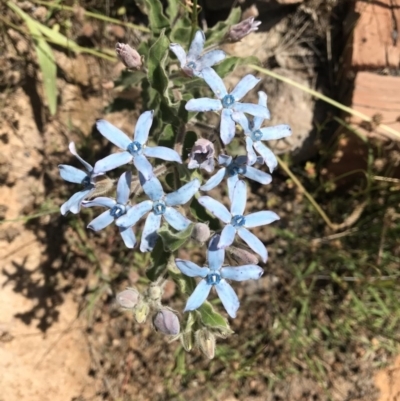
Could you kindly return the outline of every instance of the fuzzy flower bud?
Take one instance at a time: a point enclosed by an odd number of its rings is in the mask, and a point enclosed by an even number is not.
[[[138,324],[139,323],[140,324],[145,322],[148,314],[149,312],[149,306],[148,304],[144,302],[141,302],[135,307],[134,312],[134,316]]]
[[[161,332],[167,335],[175,335],[179,334],[180,330],[180,323],[177,315],[168,309],[161,309],[156,314],[153,319],[153,323],[156,329]]]
[[[139,298],[139,294],[137,290],[132,288],[129,288],[117,294],[116,297],[117,303],[122,307],[128,309],[133,309],[136,305],[138,302]]]
[[[204,328],[199,330],[195,333],[196,342],[201,351],[205,354],[207,358],[212,359],[213,359],[215,355],[215,351],[216,341],[214,334],[209,331],[208,329]]]
[[[137,70],[141,68],[142,64],[142,60],[140,55],[136,50],[132,48],[127,44],[121,43],[117,43],[115,49],[116,52],[118,57],[128,69],[135,69]]]
[[[195,143],[189,155],[189,160],[188,167],[189,169],[200,168],[204,169],[209,173],[213,172],[214,168],[214,144],[210,141],[203,138],[199,138]]]
[[[192,235],[191,233],[191,238],[197,241],[202,244],[203,244],[209,239],[211,234],[210,231],[208,224],[202,223],[196,223],[193,228]]]
[[[250,17],[246,19],[237,24],[231,26],[227,35],[228,40],[232,42],[237,42],[244,38],[244,37],[257,30],[258,30],[258,27],[261,23],[261,21],[254,21],[254,17]]]
[[[182,333],[180,339],[183,347],[188,353],[193,347],[193,333],[190,329],[190,331],[186,331]]]

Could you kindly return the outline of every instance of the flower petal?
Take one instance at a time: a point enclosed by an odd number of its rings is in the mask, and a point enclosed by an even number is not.
[[[243,213],[245,209],[247,198],[247,188],[246,184],[243,180],[239,180],[236,184],[233,191],[232,201],[231,208],[231,212],[232,216],[241,215],[243,215]]]
[[[247,75],[241,79],[234,89],[230,94],[235,98],[235,101],[239,101],[251,90],[260,82],[260,79],[250,74]]]
[[[277,220],[279,220],[279,216],[274,212],[270,212],[269,210],[264,210],[260,212],[251,213],[246,216],[246,222],[244,226],[247,228],[250,228],[264,226],[273,222]]]
[[[214,215],[221,220],[226,224],[230,223],[231,221],[232,215],[224,205],[217,201],[213,198],[208,196],[203,196],[198,198],[198,202],[208,210]]]
[[[153,176],[149,180],[145,181],[141,178],[144,176],[140,175],[140,179],[142,187],[147,196],[153,201],[157,201],[161,199],[164,195],[164,192],[161,184],[157,177]]]
[[[89,173],[93,171],[93,167],[88,163],[80,157],[76,150],[75,144],[74,142],[70,142],[69,147],[70,152],[77,158]]]
[[[188,299],[185,307],[184,312],[194,310],[200,307],[204,302],[207,298],[209,294],[211,289],[211,285],[207,283],[205,279],[202,279],[197,286],[191,295]]]
[[[125,151],[124,152],[112,154],[100,160],[95,164],[94,169],[94,174],[98,174],[112,170],[123,165],[131,162],[133,158],[129,152]]]
[[[61,164],[62,165],[58,165],[59,170],[61,178],[65,180],[66,181],[79,184],[82,184],[83,180],[89,175],[87,173],[75,167]]]
[[[268,254],[267,250],[262,242],[253,234],[245,228],[241,227],[238,231],[238,234],[247,245],[256,253],[261,256],[262,259],[265,264],[268,258]]]
[[[251,134],[251,130],[249,125],[249,121],[245,114],[241,112],[236,112],[236,111],[232,113],[232,119],[242,127],[245,133],[245,134],[249,135]]]
[[[199,189],[200,185],[200,180],[196,178],[183,186],[176,191],[166,195],[165,198],[165,202],[167,206],[171,206],[182,205],[188,202],[196,193]]]
[[[277,160],[273,152],[266,146],[261,142],[260,141],[256,141],[253,145],[256,150],[260,153],[269,169],[271,173],[272,173],[277,166],[278,164]]]
[[[277,140],[286,137],[290,136],[292,133],[291,129],[289,125],[281,124],[280,125],[269,127],[265,127],[259,130],[263,133],[261,140],[263,141],[266,140]]]
[[[248,178],[250,179],[258,182],[265,185],[269,184],[272,180],[272,176],[271,175],[251,166],[246,166],[246,171],[243,175]]]
[[[116,205],[116,201],[113,199],[106,197],[98,197],[92,200],[83,202],[82,205],[83,206],[86,208],[91,207],[95,207],[99,206],[102,207],[106,207],[110,209],[114,206]]]
[[[138,171],[142,174],[145,179],[148,180],[154,175],[153,172],[153,168],[151,164],[143,154],[139,154],[134,157],[133,158],[133,163]]]
[[[253,148],[253,140],[248,136],[247,135],[245,140],[246,142],[246,148],[248,160],[248,164],[251,165],[255,164],[255,163],[257,160],[257,156]]]
[[[190,261],[179,259],[175,259],[175,262],[178,269],[185,275],[189,277],[200,277],[204,278],[209,274],[210,270],[209,268],[200,267],[196,264]]]
[[[154,147],[146,147],[143,152],[147,157],[153,157],[168,161],[174,161],[180,163],[182,163],[181,157],[179,155],[175,150],[165,147],[161,146],[158,146]]]
[[[236,317],[236,313],[240,305],[239,299],[231,286],[223,278],[219,283],[215,285],[216,290],[219,297],[227,312],[230,317],[234,318]]]
[[[181,45],[180,45],[176,43],[171,43],[169,47],[171,51],[175,54],[178,59],[180,63],[181,69],[186,63],[186,53]]]
[[[224,261],[225,255],[225,250],[219,248],[220,236],[221,235],[215,234],[211,239],[208,246],[207,253],[207,258],[210,270],[219,270],[221,267]]]
[[[224,154],[220,154],[218,157],[218,162],[219,164],[225,166],[223,167],[228,167],[231,163],[233,158],[230,156]]]
[[[235,227],[234,228],[231,224],[227,224],[223,229],[221,233],[220,238],[218,245],[219,250],[220,249],[224,249],[232,244],[235,238],[236,232],[237,231]]]
[[[135,127],[134,137],[134,141],[136,141],[143,145],[147,142],[148,137],[149,133],[153,120],[153,115],[154,111],[150,110],[145,112],[140,115]]]
[[[187,54],[187,59],[191,61],[195,61],[200,55],[203,50],[204,45],[205,41],[205,37],[203,32],[202,30],[198,30],[195,35],[191,43],[189,50]]]
[[[160,228],[161,222],[161,215],[156,215],[152,212],[150,212],[146,220],[142,234],[140,249],[141,252],[148,252],[152,251],[155,245],[158,238],[157,230]]]
[[[120,148],[126,150],[128,146],[132,141],[126,134],[112,124],[105,120],[98,120],[96,123],[96,127],[101,134],[111,142]]]
[[[151,210],[153,206],[153,202],[150,200],[146,200],[129,208],[127,212],[116,220],[116,225],[120,227],[125,227],[123,228],[131,227],[137,223],[145,214]]]
[[[222,140],[225,145],[229,144],[232,140],[234,138],[236,129],[235,127],[235,123],[232,118],[232,110],[228,109],[223,109],[221,114],[220,131],[220,135]]]
[[[93,190],[89,189],[90,190],[86,190],[80,191],[74,194],[60,207],[60,211],[62,215],[66,215],[69,211],[75,214],[79,213],[79,212],[81,208],[82,201],[87,197],[88,197]]]
[[[87,227],[93,230],[94,231],[99,231],[111,224],[114,220],[114,217],[111,215],[109,210],[107,210],[91,221]]]
[[[124,205],[128,202],[130,193],[132,173],[129,171],[122,174],[118,181],[116,193],[116,199],[117,203]]]
[[[228,94],[222,79],[219,76],[212,68],[207,67],[202,70],[202,76],[205,81],[209,86],[214,93],[217,98],[221,99]]]
[[[220,50],[213,50],[204,54],[199,61],[202,69],[213,66],[214,65],[225,59],[226,55],[224,51]]]
[[[131,249],[135,247],[136,241],[135,235],[132,228],[130,227],[119,227],[119,230],[122,238],[126,247],[131,248]]]
[[[267,108],[267,95],[265,92],[261,91],[258,92],[259,99],[258,103],[259,105]],[[266,118],[260,117],[254,117],[253,122],[253,130],[259,130],[262,125],[265,119]]]
[[[237,281],[243,281],[252,279],[253,280],[257,280],[263,275],[264,271],[260,266],[251,264],[249,265],[245,265],[234,267],[230,266],[226,266],[221,268],[221,278]]]
[[[208,191],[214,188],[218,185],[220,184],[224,177],[226,172],[226,168],[222,168],[208,180],[205,184],[200,187],[200,190],[204,191]]]
[[[261,117],[265,119],[269,119],[270,117],[270,113],[268,109],[262,106],[256,105],[257,104],[245,103],[234,103],[233,109],[236,113],[237,112],[247,113],[254,116]]]
[[[190,225],[191,221],[185,217],[178,211],[175,209],[171,207],[166,207],[166,209],[164,213],[164,216],[169,225],[171,225],[175,230],[180,231],[184,230],[185,229]]]
[[[220,100],[216,99],[206,98],[199,98],[197,99],[191,99],[186,103],[185,108],[187,111],[198,112],[214,111],[218,111],[222,109],[222,105]]]

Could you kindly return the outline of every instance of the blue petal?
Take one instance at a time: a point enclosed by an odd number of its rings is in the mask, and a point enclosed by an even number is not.
[[[199,61],[200,63],[200,68],[202,69],[213,66],[214,65],[225,59],[226,55],[224,51],[220,50],[213,50],[204,54]]]
[[[249,166],[255,164],[257,160],[257,156],[253,148],[253,140],[248,136],[247,135],[245,140],[246,142],[246,148],[248,159]]]
[[[200,98],[196,99],[191,99],[186,103],[185,108],[187,111],[198,112],[214,111],[218,111],[222,109],[222,104],[220,100],[208,98]]]
[[[243,215],[243,213],[245,209],[247,198],[247,189],[246,184],[243,180],[239,180],[236,184],[233,193],[231,208],[231,212],[232,216],[241,215]]]
[[[141,114],[138,119],[136,124],[134,136],[134,141],[136,141],[143,145],[147,142],[148,137],[149,133],[153,120],[153,115],[154,111],[152,109],[151,111],[147,111]]]
[[[149,180],[142,182],[141,181],[142,187],[147,196],[153,201],[157,201],[161,199],[164,195],[164,192],[161,184],[157,177],[153,176]]]
[[[171,206],[183,205],[189,201],[195,194],[199,189],[200,185],[200,181],[196,178],[183,186],[176,191],[172,193],[166,195],[165,200],[166,205]]]
[[[235,318],[238,309],[240,305],[239,299],[231,286],[223,279],[216,285],[215,285],[217,293],[229,316]]]
[[[135,235],[132,228],[130,227],[125,227],[127,228],[121,227],[119,227],[119,230],[122,238],[126,247],[131,248],[131,249],[135,247],[136,241]]]
[[[161,220],[161,215],[156,215],[152,212],[150,212],[146,220],[142,234],[140,249],[141,252],[147,252],[152,251],[155,245],[158,238],[157,230],[160,228]]]
[[[111,215],[109,210],[107,210],[98,216],[98,217],[91,221],[87,227],[93,230],[93,231],[97,231],[101,230],[106,227],[114,221],[114,217]]]
[[[246,135],[252,134],[249,126],[249,121],[245,114],[241,112],[233,112],[232,115],[232,119],[242,127]]]
[[[96,123],[96,127],[101,134],[111,142],[120,148],[126,150],[128,146],[132,141],[126,134],[112,124],[105,120],[98,120]]]
[[[221,233],[220,238],[218,245],[218,248],[223,249],[229,246],[233,243],[236,233],[237,229],[230,224],[229,224],[224,227],[224,228]]]
[[[238,234],[249,247],[256,253],[261,256],[262,259],[264,263],[266,262],[268,257],[268,253],[267,250],[262,242],[253,234],[245,228],[241,227],[238,231]]]
[[[189,277],[200,277],[204,278],[210,273],[210,269],[208,268],[200,267],[196,264],[190,261],[179,259],[175,259],[175,261],[176,265],[181,272],[185,275]]]
[[[226,168],[222,168],[208,180],[205,184],[200,187],[200,190],[204,191],[208,191],[214,188],[218,185],[220,184],[224,177],[226,172]]]
[[[221,220],[226,224],[227,224],[231,222],[232,215],[231,214],[226,207],[219,202],[212,198],[208,196],[203,196],[198,198],[198,202],[208,210],[214,215]]]
[[[243,77],[230,94],[235,98],[235,101],[239,101],[241,99],[252,89],[257,85],[260,80],[254,76],[250,74],[249,74],[244,77]]]
[[[222,140],[225,145],[229,144],[232,140],[234,138],[236,129],[235,127],[235,123],[232,119],[232,110],[228,109],[223,109],[221,115],[220,131],[220,135]]]
[[[224,154],[220,154],[218,157],[218,163],[221,165],[225,166],[225,167],[229,166],[232,161],[232,157]]]
[[[204,68],[202,71],[202,76],[206,83],[207,83],[218,99],[221,99],[228,94],[224,84],[223,81],[213,69],[208,67],[209,68]]]
[[[164,213],[164,217],[170,226],[171,225],[175,230],[180,231],[186,229],[190,224],[192,222],[185,217],[179,212],[175,209],[171,207],[166,207],[166,209]]]
[[[180,63],[181,69],[186,63],[186,53],[182,47],[182,46],[176,43],[171,43],[169,47],[171,51],[175,54],[178,59]]]
[[[275,156],[271,150],[261,142],[260,141],[256,141],[253,145],[256,150],[260,153],[269,169],[271,173],[272,173],[277,166],[278,162]]]
[[[208,263],[210,270],[219,270],[221,267],[224,261],[225,255],[225,250],[219,248],[220,236],[221,235],[215,234],[211,239],[208,246],[207,253],[207,257]]]
[[[155,147],[146,147],[143,152],[146,156],[151,157],[153,157],[168,161],[172,161],[180,163],[182,163],[181,157],[179,155],[175,150],[165,147],[161,146],[157,146]]]
[[[153,168],[151,164],[143,154],[137,154],[133,159],[133,163],[138,171],[142,174],[145,179],[148,180],[155,175],[153,173]]]
[[[58,166],[61,178],[65,180],[66,181],[79,184],[82,184],[83,180],[87,177],[87,173],[72,166],[62,164]]]
[[[259,105],[267,108],[267,96],[265,92],[259,91],[258,93],[259,99],[258,105],[259,103]],[[253,130],[259,130],[262,125],[265,119],[266,118],[260,117],[254,117],[253,122]]]
[[[205,37],[203,31],[199,30],[198,30],[195,35],[190,46],[187,56],[187,59],[191,61],[195,61],[200,55],[203,50],[205,39]]]
[[[236,113],[237,112],[247,113],[251,115],[261,117],[265,119],[269,119],[270,118],[270,114],[268,109],[262,106],[260,106],[255,104],[245,103],[234,103],[233,109]]]
[[[117,203],[124,205],[128,202],[130,193],[132,172],[128,171],[128,172],[123,173],[118,181],[116,193],[116,197]]]
[[[89,189],[90,190],[86,190],[80,191],[71,196],[65,203],[61,206],[60,211],[62,215],[66,215],[69,211],[75,214],[79,213],[81,206],[82,201],[87,197],[88,197],[93,190]]]
[[[125,151],[120,153],[112,154],[100,160],[95,164],[94,169],[94,174],[98,174],[112,170],[123,165],[131,162],[133,157],[129,152]]]
[[[253,167],[247,165],[246,170],[246,171],[243,175],[248,178],[250,179],[258,182],[265,185],[269,184],[272,180],[272,176],[271,175]]]
[[[236,267],[226,266],[221,268],[221,278],[237,281],[256,280],[260,278],[264,273],[263,269],[259,266],[250,264],[251,265],[244,265]]]
[[[189,311],[195,310],[201,306],[207,298],[211,289],[211,285],[207,283],[205,279],[202,279],[197,286],[191,295],[188,299],[185,307],[184,312]]]
[[[249,228],[250,228],[267,225],[275,221],[280,219],[278,215],[275,213],[271,211],[259,211],[245,216],[245,220],[246,220],[244,227]]]
[[[261,140],[275,140],[290,136],[292,133],[291,129],[289,125],[282,124],[280,125],[269,127],[265,127],[259,130],[263,133]]]
[[[116,220],[116,225],[120,227],[130,227],[136,224],[145,214],[151,210],[153,206],[153,201],[147,200],[133,206],[129,208],[127,212]]]
[[[76,150],[76,148],[74,142],[70,142],[69,147],[70,152],[78,159],[85,168],[88,173],[89,171],[89,173],[93,171],[93,167],[88,163],[80,157]]]
[[[87,208],[88,207],[95,207],[99,206],[102,207],[106,207],[110,209],[114,206],[116,205],[116,201],[113,199],[106,197],[98,197],[94,199],[89,201],[84,202],[82,205],[83,206]]]
[[[233,195],[233,194],[235,186],[239,180],[239,175],[237,174],[232,176],[231,176],[227,179],[228,193],[229,199],[232,205]]]

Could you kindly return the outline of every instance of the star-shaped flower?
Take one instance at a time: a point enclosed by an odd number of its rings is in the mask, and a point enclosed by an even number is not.
[[[200,187],[200,190],[204,191],[208,191],[218,186],[226,175],[227,179],[229,197],[232,201],[234,187],[239,180],[239,175],[242,175],[249,179],[251,179],[265,185],[270,183],[272,179],[271,175],[253,167],[250,164],[247,156],[239,156],[234,159],[230,156],[226,155],[219,155],[218,160],[219,164],[224,167],[222,168],[208,180],[205,184]],[[263,163],[263,159],[260,157],[257,161]]]
[[[197,76],[201,76],[202,70],[207,67],[211,67],[221,61],[226,57],[225,53],[221,50],[213,50],[208,52],[201,56],[205,41],[205,37],[203,31],[197,31],[187,54],[185,52],[181,45],[174,43],[170,43],[170,50],[175,54],[179,61],[182,69],[189,77]]]
[[[105,197],[98,197],[90,201],[86,201],[81,204],[85,207],[102,206],[109,209],[90,222],[87,227],[95,231],[99,231],[111,224],[114,221],[123,215],[127,213],[131,206],[128,204],[129,200],[131,181],[131,172],[127,172],[122,174],[118,181],[116,193],[116,200]],[[119,227],[120,234],[125,244],[128,248],[133,248],[137,242],[132,228],[125,228]]]
[[[95,164],[94,169],[95,173],[108,171],[133,161],[133,163],[139,172],[142,173],[146,180],[153,176],[153,168],[145,156],[159,158],[168,161],[174,161],[182,164],[180,156],[175,150],[163,146],[150,147],[146,146],[150,129],[153,119],[153,111],[146,111],[140,115],[136,125],[133,141],[123,132],[113,125],[105,120],[98,120],[96,126],[100,133],[118,147],[124,151],[122,152],[110,155],[99,161]]]
[[[150,199],[142,202],[130,208],[125,215],[119,218],[116,223],[118,227],[131,227],[137,223],[146,213],[150,212],[146,220],[144,227],[140,247],[141,252],[151,251],[154,247],[158,237],[157,230],[160,228],[162,215],[175,230],[180,231],[186,229],[191,222],[172,206],[182,205],[188,202],[198,190],[201,182],[197,179],[192,180],[173,193],[165,194],[159,180],[154,176],[146,181],[142,174],[139,174],[140,182],[142,186],[143,190]]]
[[[197,201],[223,222],[226,224],[222,231],[218,247],[225,248],[232,244],[237,233],[242,240],[255,252],[260,255],[264,263],[267,261],[268,254],[266,249],[262,242],[253,234],[247,229],[269,224],[279,219],[278,215],[271,211],[261,211],[249,214],[245,216],[243,214],[246,204],[247,194],[246,183],[241,180],[236,183],[231,200],[231,210],[229,211],[223,204],[208,196],[202,196]]]
[[[75,214],[79,213],[82,201],[95,192],[95,184],[93,180],[95,175],[93,172],[93,167],[78,155],[74,142],[69,143],[69,150],[82,164],[86,170],[86,172],[80,170],[75,167],[61,164],[58,167],[62,178],[67,181],[83,185],[83,190],[76,193],[61,206],[60,210],[62,215],[66,215],[69,211]]]
[[[208,111],[218,111],[222,110],[221,116],[220,131],[221,138],[225,145],[230,143],[235,135],[235,123],[231,117],[234,112],[241,114],[245,118],[244,113],[263,118],[268,119],[270,114],[267,108],[261,105],[238,102],[261,80],[250,74],[244,76],[229,95],[222,80],[212,68],[204,68],[202,72],[202,77],[210,87],[218,99],[205,98],[193,99],[189,100],[185,106],[186,110],[191,111],[203,112]]]
[[[176,265],[181,272],[190,277],[201,277],[202,279],[197,286],[189,298],[184,311],[191,311],[200,307],[204,302],[208,296],[212,286],[215,286],[218,295],[227,312],[232,318],[236,318],[236,313],[240,305],[239,299],[231,286],[226,280],[243,281],[251,279],[259,279],[263,273],[263,269],[259,266],[250,264],[236,267],[228,266],[221,267],[224,261],[225,253],[224,249],[219,249],[218,244],[220,241],[219,235],[214,235],[210,241],[209,246],[207,251],[208,267],[200,267],[196,264],[190,261],[179,259],[175,260]]]
[[[246,136],[246,148],[250,162],[257,159],[254,148],[263,158],[271,173],[275,169],[278,163],[276,157],[270,149],[261,142],[267,140],[277,140],[291,135],[292,134],[290,126],[283,124],[275,126],[261,128],[264,118],[256,117],[250,122],[243,114],[235,113],[232,117],[237,123],[241,125]],[[263,107],[267,107],[267,95],[263,92],[258,92],[259,98],[259,105]]]

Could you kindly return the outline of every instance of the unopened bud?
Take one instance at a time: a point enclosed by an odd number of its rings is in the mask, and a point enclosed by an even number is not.
[[[210,141],[206,139],[200,137],[195,143],[189,155],[189,159],[188,168],[191,169],[197,168],[201,168],[205,170],[210,173],[213,172],[215,163],[214,158],[214,144]]]
[[[134,312],[134,316],[138,324],[139,323],[140,324],[145,322],[148,314],[149,312],[149,307],[147,303],[141,302],[135,307]]]
[[[188,353],[193,347],[193,333],[191,330],[183,333],[182,334],[180,337],[181,343],[186,352],[187,351]]]
[[[191,236],[191,238],[197,241],[202,244],[203,244],[209,239],[211,234],[210,231],[208,224],[202,223],[196,223],[193,228]]]
[[[180,323],[177,315],[168,309],[159,310],[153,319],[153,323],[157,330],[167,335],[175,335],[179,334],[180,330]]]
[[[116,52],[118,57],[128,69],[140,69],[142,65],[142,60],[140,55],[136,50],[132,48],[127,44],[121,43],[117,43],[115,49]]]
[[[245,265],[252,264],[256,265],[260,262],[259,261],[258,257],[252,253],[246,250],[233,246],[229,246],[231,247],[226,248],[226,251],[233,259],[238,265]]]
[[[255,31],[258,30],[258,27],[261,23],[261,21],[254,21],[254,17],[250,17],[230,27],[227,37],[231,42],[237,42],[239,41],[246,36]]]
[[[104,174],[100,174],[98,175],[92,176],[92,183],[93,181],[95,187],[93,193],[91,193],[91,197],[96,197],[100,196],[105,195],[111,192],[114,188],[115,181]]]
[[[209,331],[208,329],[204,328],[199,330],[195,332],[196,342],[200,349],[206,356],[207,358],[212,359],[213,359],[215,355],[215,351],[216,341],[214,334]]]
[[[148,289],[147,292],[147,297],[153,301],[158,301],[161,299],[163,292],[163,290],[161,286],[155,283],[152,283]]]
[[[132,288],[129,288],[117,294],[116,297],[117,303],[122,307],[128,309],[133,309],[137,304],[139,299],[139,295],[138,291]]]

